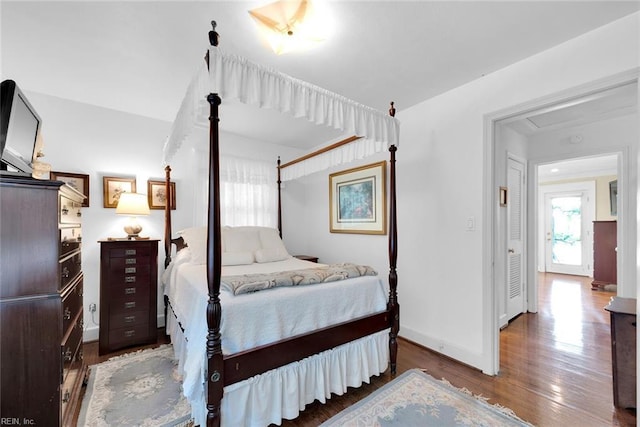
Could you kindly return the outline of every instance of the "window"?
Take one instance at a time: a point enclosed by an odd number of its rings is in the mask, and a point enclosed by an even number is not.
[[[251,225],[277,227],[277,178],[275,165],[271,163],[230,157],[222,157],[220,163],[221,225],[238,226]]]

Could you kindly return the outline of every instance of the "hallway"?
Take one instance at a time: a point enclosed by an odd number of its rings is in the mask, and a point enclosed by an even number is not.
[[[603,309],[615,293],[591,290],[591,278],[587,277],[547,273],[540,273],[539,278],[539,314],[526,313],[516,318],[501,333],[501,371],[499,377],[510,378],[507,385],[513,387],[514,396],[518,396],[517,387],[524,387],[533,392],[513,398],[520,403],[499,402],[514,409],[518,407],[517,413],[535,424],[544,425],[559,425],[570,421],[562,416],[568,408],[586,417],[580,425],[635,425],[635,412],[628,410],[615,410],[613,406],[612,387],[610,325],[609,313]]]

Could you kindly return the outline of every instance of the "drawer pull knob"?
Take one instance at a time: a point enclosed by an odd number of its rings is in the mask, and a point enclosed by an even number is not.
[[[64,393],[62,400],[64,404],[65,403],[69,402],[70,398],[70,393],[67,389]]]
[[[136,267],[129,267],[125,268],[125,274],[135,274],[137,270]]]
[[[131,316],[125,316],[124,319],[125,323],[131,323],[135,322],[135,316],[133,315]]]
[[[63,267],[61,274],[62,278],[69,278],[70,273],[69,269],[65,266],[66,267]]]
[[[124,336],[128,338],[133,337],[135,334],[135,330],[129,330],[124,332]]]
[[[69,362],[72,360],[72,356],[73,356],[70,348],[67,348],[64,354],[64,360],[65,362]]]
[[[134,301],[132,302],[125,302],[124,306],[126,309],[135,308],[136,304],[136,302]]]
[[[129,258],[125,259],[125,264],[136,264],[137,259],[135,258]]]
[[[136,249],[126,249],[125,251],[125,255],[136,255]]]
[[[136,292],[136,288],[134,287],[127,287],[129,288],[125,288],[125,294],[131,295],[129,294],[135,294]]]
[[[70,307],[65,307],[64,314],[64,320],[70,320],[71,316],[71,312],[69,308]]]
[[[135,283],[136,281],[136,277],[134,276],[129,276],[125,277],[125,282],[128,283]]]

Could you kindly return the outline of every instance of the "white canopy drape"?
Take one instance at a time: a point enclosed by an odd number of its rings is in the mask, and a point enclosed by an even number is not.
[[[163,164],[169,164],[172,158],[196,126],[208,126],[209,105],[205,97],[210,93],[218,93],[223,100],[235,100],[261,108],[270,108],[297,118],[304,118],[316,124],[328,126],[343,131],[347,136],[355,135],[361,138],[335,150],[314,158],[300,162],[283,170],[282,180],[289,180],[386,150],[391,145],[399,145],[399,122],[388,114],[371,108],[321,88],[266,67],[253,63],[236,55],[224,54],[218,47],[210,47],[209,54],[210,68],[203,63],[188,88],[163,150]]]

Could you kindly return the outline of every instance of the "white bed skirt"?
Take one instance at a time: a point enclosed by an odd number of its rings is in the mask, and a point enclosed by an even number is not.
[[[346,392],[348,387],[358,387],[364,383],[368,383],[370,378],[387,370],[389,360],[388,335],[390,330],[385,330],[284,366],[224,388],[224,397],[221,404],[221,420],[224,427],[240,426],[263,427],[273,423],[279,425],[283,419],[294,419],[305,406],[317,399],[323,403],[334,393],[340,395]],[[167,320],[167,329],[171,336],[181,376],[189,367],[184,365],[187,348],[182,331],[172,314]],[[206,426],[206,399],[203,392],[187,397],[191,403],[193,416],[197,425]],[[203,356],[206,357],[203,344]]]

